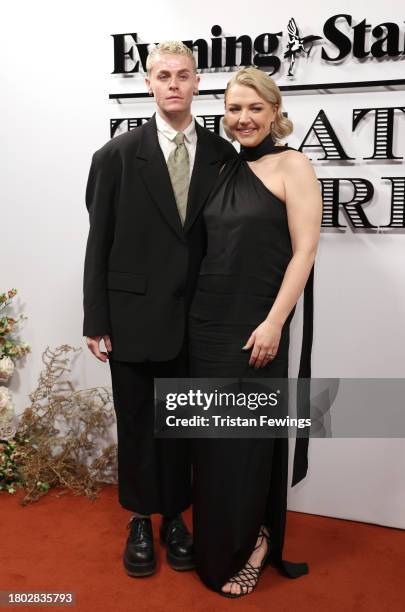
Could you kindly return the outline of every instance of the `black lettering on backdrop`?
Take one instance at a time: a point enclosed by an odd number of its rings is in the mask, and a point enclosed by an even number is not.
[[[353,109],[353,120],[352,131],[354,131],[362,119],[369,113],[373,111],[375,115],[374,144],[374,154],[370,157],[364,157],[365,160],[372,159],[403,159],[403,156],[396,156],[393,154],[394,114],[395,109],[405,113],[405,107],[384,107],[382,108]]]
[[[279,71],[281,66],[281,59],[276,55],[283,32],[259,34],[254,41],[246,34],[223,37],[222,27],[216,23],[211,29],[212,36],[209,41],[203,38],[182,41],[196,53],[197,66],[199,70],[211,69],[217,71],[229,68],[254,65],[258,67],[271,68],[271,76]],[[353,57],[361,60],[371,55],[376,58],[387,57],[396,57],[401,54],[400,47],[400,28],[395,22],[384,22],[374,27],[364,19],[352,27],[352,16],[348,14],[338,14],[326,19],[323,28],[324,37],[337,49],[335,55],[331,54],[322,46],[321,51],[321,58],[328,62],[339,62],[352,53]],[[139,43],[137,33],[112,34],[114,42],[114,67],[113,74],[130,74],[145,71],[149,43]],[[303,50],[309,55],[310,49],[305,49],[305,42],[318,42],[322,37],[312,35],[301,37],[295,18],[290,18],[287,30],[292,22],[295,29],[295,35],[290,31],[286,44],[292,46],[284,58],[293,56],[293,64],[296,56]],[[373,39],[371,46],[367,44],[371,29]],[[126,64],[129,59],[134,64],[128,68]],[[289,75],[293,76],[290,65]],[[131,45],[127,49],[126,44]]]
[[[366,39],[366,35],[367,31],[371,28],[371,25],[366,23],[365,19],[359,23],[355,26],[353,26],[353,56],[359,59],[363,59],[371,53],[365,49]]]
[[[344,150],[335,132],[324,111],[320,110],[318,114],[303,140],[299,149],[301,152],[305,148],[317,148],[322,149],[325,157],[317,159],[324,160],[352,160],[353,158],[348,156]],[[319,145],[315,145],[305,144],[313,132],[318,139]]]
[[[230,67],[246,65],[250,65],[252,57],[252,41],[250,37],[246,35],[243,35],[238,37],[232,36],[226,37],[225,52],[225,66]],[[237,50],[240,49],[241,53],[240,52],[241,57],[239,65],[237,61]]]
[[[371,48],[371,54],[376,58],[385,56],[386,55],[394,57],[400,54],[399,45],[399,28],[397,24],[390,22],[385,22],[375,27],[372,32],[373,36],[382,39],[374,42]],[[386,37],[382,38],[385,33]]]
[[[189,47],[192,51],[197,50],[197,63],[200,69],[207,69],[209,65],[208,62],[208,44],[206,40],[200,38],[193,42],[192,40],[184,41],[184,44]]]
[[[283,35],[281,31],[275,34],[263,34],[257,37],[254,42],[254,49],[257,53],[253,56],[253,62],[255,66],[259,67],[273,68],[272,72],[269,73],[270,76],[279,70],[281,64],[280,60],[277,56],[273,56],[272,53],[276,51],[279,45],[278,37]]]
[[[382,178],[390,181],[392,186],[390,224],[380,227],[391,228],[405,228],[405,177],[382,177]]]
[[[377,228],[378,226],[371,224],[363,210],[362,206],[371,200],[374,194],[374,188],[372,184],[369,180],[362,178],[338,178],[318,179],[321,184],[322,189],[323,207],[322,227],[332,227],[343,228],[348,226],[340,224],[338,219],[339,207],[342,207],[349,221],[354,228]],[[348,202],[340,202],[340,187],[343,182],[349,182],[353,187],[353,196]]]
[[[212,55],[211,60],[211,68],[222,68],[222,38],[218,38],[222,33],[222,28],[218,25],[214,25],[211,30],[213,37],[211,40]]]
[[[321,55],[322,59],[332,62],[339,61],[344,58],[350,53],[351,47],[351,41],[347,36],[336,27],[336,21],[340,18],[345,18],[350,27],[351,26],[352,20],[351,16],[346,14],[339,14],[330,18],[325,22],[323,30],[325,36],[330,42],[336,46],[340,53],[334,57],[329,56],[322,46]]]
[[[114,69],[112,74],[116,74],[127,73],[126,66],[125,66],[127,58],[129,58],[135,62],[135,66],[130,72],[139,72],[139,61],[134,61],[134,48],[132,45],[129,49],[125,50],[125,45],[127,36],[132,38],[133,42],[137,43],[137,33],[125,33],[123,34],[112,34],[113,39],[114,43]]]

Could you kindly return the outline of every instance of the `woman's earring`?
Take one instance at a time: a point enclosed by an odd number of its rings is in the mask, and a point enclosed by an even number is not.
[[[270,133],[272,131],[275,123],[273,120],[270,125]]]

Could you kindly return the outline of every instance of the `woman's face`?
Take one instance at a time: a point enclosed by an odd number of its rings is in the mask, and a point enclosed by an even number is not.
[[[255,146],[261,142],[269,133],[271,128],[271,123],[275,118],[277,110],[277,106],[270,103],[265,100],[251,87],[239,84],[235,84],[227,91],[225,103],[225,116],[227,127],[233,138],[239,142],[242,146],[251,147]]]

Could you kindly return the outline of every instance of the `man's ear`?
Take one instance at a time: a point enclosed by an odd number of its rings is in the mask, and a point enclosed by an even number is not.
[[[151,83],[149,78],[147,77],[145,77],[145,83],[149,94],[152,95],[153,95],[153,92],[151,88]]]
[[[198,93],[198,89],[200,81],[200,76],[198,75],[196,75],[195,80],[195,88],[197,91]]]

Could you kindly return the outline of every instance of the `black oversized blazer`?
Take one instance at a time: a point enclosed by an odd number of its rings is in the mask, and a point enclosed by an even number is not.
[[[237,153],[230,143],[196,123],[197,143],[195,159],[189,192],[186,222],[182,228],[165,160],[158,141],[155,115],[147,123],[109,141],[93,154],[86,190],[86,205],[89,212],[90,226],[86,250],[83,285],[84,299],[84,317],[83,332],[84,336],[110,335],[112,343],[112,355],[115,360],[136,362],[170,360],[178,354],[184,340],[187,313],[205,246],[205,234],[201,212],[223,164]]]

